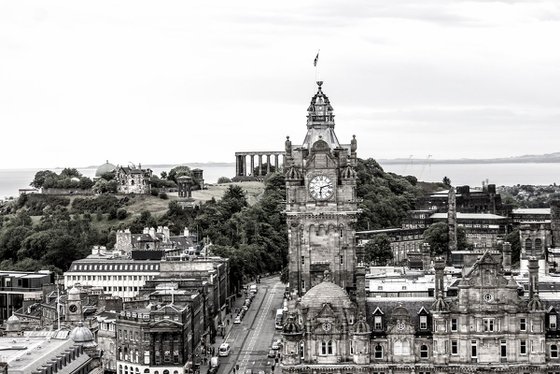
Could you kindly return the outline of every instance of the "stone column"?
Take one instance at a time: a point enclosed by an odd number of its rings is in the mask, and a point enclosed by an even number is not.
[[[247,160],[246,159],[247,155],[244,155],[242,156],[243,160],[243,176],[247,176],[247,172],[246,168],[247,164]]]
[[[267,174],[271,173],[270,172],[270,154],[268,154],[266,155],[267,163]]]
[[[275,171],[278,172],[279,162],[279,155],[277,154],[273,155],[275,156]]]
[[[560,247],[560,200],[555,199],[550,202],[551,216],[551,220],[552,242],[552,246],[557,248]]]
[[[239,163],[240,159],[239,155],[236,155],[236,176],[239,176],[240,175],[239,170]]]
[[[250,165],[251,169],[250,170],[250,174],[253,175],[255,167],[254,156],[255,155],[250,155]]]
[[[258,154],[258,176],[262,176],[262,171],[263,173],[262,166],[262,154]]]

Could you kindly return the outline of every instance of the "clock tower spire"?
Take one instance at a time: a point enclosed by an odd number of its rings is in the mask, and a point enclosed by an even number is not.
[[[286,142],[286,155],[284,169],[286,173],[286,210],[289,233],[289,274],[290,288],[301,295],[323,280],[324,274],[330,274],[332,281],[349,292],[355,291],[355,270],[356,266],[355,235],[354,227],[357,215],[356,176],[355,172],[357,143],[354,137],[349,144],[341,144],[334,131],[335,124],[333,110],[329,99],[323,92],[323,82],[319,80],[317,91],[313,97],[307,111],[307,131],[302,145],[292,145],[288,138]]]

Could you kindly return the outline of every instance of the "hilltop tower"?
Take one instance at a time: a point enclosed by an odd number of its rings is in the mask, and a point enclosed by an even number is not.
[[[353,294],[356,286],[355,269],[357,264],[354,235],[357,215],[356,176],[355,172],[357,143],[355,135],[349,144],[340,144],[334,130],[335,124],[333,110],[328,97],[322,91],[323,82],[319,80],[316,94],[312,97],[307,116],[307,132],[301,145],[293,145],[288,137],[285,142],[286,154],[284,165],[286,180],[286,210],[289,233],[289,280],[291,289],[301,295],[314,286],[321,282],[326,270],[332,275],[332,282]]]

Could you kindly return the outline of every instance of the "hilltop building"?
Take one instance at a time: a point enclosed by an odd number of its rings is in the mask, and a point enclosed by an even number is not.
[[[117,166],[115,170],[115,179],[118,184],[118,193],[128,194],[132,193],[137,194],[149,194],[151,190],[151,184],[150,179],[152,176],[152,169],[142,169],[140,163],[137,167],[132,164],[128,166]]]

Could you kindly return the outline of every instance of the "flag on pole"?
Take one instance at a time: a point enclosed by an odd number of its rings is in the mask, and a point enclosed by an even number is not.
[[[319,56],[319,52],[318,52],[314,60],[314,67],[316,67],[318,62]]]

